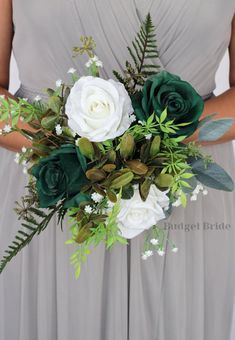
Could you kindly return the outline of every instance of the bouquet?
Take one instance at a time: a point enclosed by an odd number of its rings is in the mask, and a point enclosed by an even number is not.
[[[13,257],[47,227],[51,219],[56,216],[61,227],[66,215],[70,224],[71,238],[65,243],[73,245],[74,249],[71,260],[78,278],[82,262],[86,260],[87,255],[102,241],[109,250],[115,243],[127,244],[128,240],[138,235],[146,230],[146,240],[143,246],[142,259],[146,259],[156,251],[160,256],[164,255],[166,242],[171,242],[172,250],[177,253],[177,246],[171,241],[166,239],[164,231],[158,226],[158,222],[168,217],[172,210],[181,205],[186,208],[188,198],[195,201],[199,193],[207,194],[206,186],[220,190],[231,191],[235,188],[231,177],[211,159],[210,155],[204,155],[196,142],[184,143],[185,139],[199,129],[199,141],[213,141],[221,137],[232,125],[232,119],[215,119],[215,113],[200,120],[204,105],[203,100],[191,85],[177,76],[160,69],[153,60],[158,58],[155,29],[149,13],[128,50],[132,61],[127,61],[122,74],[112,71],[117,80],[100,78],[100,70],[102,63],[95,54],[95,43],[92,37],[81,37],[81,46],[73,48],[75,55],[88,54],[87,65],[88,75],[79,76],[74,68],[70,68],[71,84],[67,85],[60,81],[56,81],[56,89],[46,89],[47,100],[43,101],[38,95],[32,103],[22,97],[16,100],[0,97],[1,119],[6,124],[0,133],[4,135],[17,131],[31,141],[32,146],[28,148],[23,147],[22,152],[16,154],[16,162],[23,165],[23,171],[29,175],[26,193],[16,205],[15,211],[22,223],[13,243],[8,247],[0,265],[0,273]],[[19,128],[17,124],[19,120],[29,124],[34,132]]]

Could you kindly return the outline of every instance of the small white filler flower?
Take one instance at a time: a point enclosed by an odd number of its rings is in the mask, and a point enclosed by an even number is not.
[[[93,213],[92,212],[92,207],[90,205],[86,205],[84,209],[85,212],[89,214]]]
[[[96,66],[99,67],[103,67],[103,64],[101,60],[99,60],[99,58],[95,55],[94,57],[90,58],[86,64],[85,64],[88,69],[94,62]]]
[[[63,131],[61,125],[59,124],[58,123],[55,127],[56,133],[59,137],[61,135]]]
[[[60,78],[59,80],[56,81],[56,87],[58,87],[58,88],[62,86],[63,82]]]
[[[35,102],[40,102],[42,99],[40,95],[37,95],[34,99]]]
[[[103,196],[98,193],[92,193],[91,197],[94,202],[97,203],[101,202],[103,198]]]
[[[159,240],[154,238],[150,240],[150,243],[153,245],[158,245],[159,244]]]
[[[11,126],[8,124],[6,124],[3,129],[4,132],[6,133],[10,133],[12,130]]]
[[[76,69],[72,67],[68,70],[68,72],[66,73],[70,74],[74,74],[76,71]]]
[[[158,252],[159,256],[164,256],[165,254],[165,252],[161,249],[159,249]]]

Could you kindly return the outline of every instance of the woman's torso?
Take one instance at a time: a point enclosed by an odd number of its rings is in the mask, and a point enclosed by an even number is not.
[[[214,80],[216,71],[230,40],[231,24],[235,7],[235,0],[175,0],[89,0],[85,1],[77,0],[13,0],[13,17],[15,29],[13,44],[14,53],[18,64],[20,79],[25,91],[42,92],[45,87],[52,86],[57,79],[70,80],[67,72],[70,67],[75,67],[81,75],[86,72],[85,65],[85,57],[72,58],[72,48],[80,43],[80,35],[92,35],[97,44],[96,53],[104,63],[103,76],[112,77],[112,69],[120,70],[125,61],[130,58],[125,46],[129,46],[148,10],[151,14],[155,25],[161,63],[169,71],[177,74],[193,84],[202,96],[206,96],[214,90],[215,86]]]

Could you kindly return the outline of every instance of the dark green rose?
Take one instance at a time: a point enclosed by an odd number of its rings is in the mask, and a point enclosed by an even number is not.
[[[167,120],[171,120],[174,119],[174,124],[185,123],[190,123],[190,124],[182,127],[177,131],[176,135],[181,135],[190,136],[197,128],[199,119],[204,109],[204,103],[201,97],[190,84],[185,81],[183,81],[177,76],[164,71],[163,71],[158,74],[153,76],[147,80],[143,88],[143,90],[132,97],[132,103],[137,119],[145,122],[154,112],[159,117],[167,106]]]
[[[31,171],[33,176],[35,176],[37,180],[36,185],[39,197],[40,205],[41,208],[47,208],[56,204],[60,200],[65,198],[65,207],[67,208],[80,203],[80,201],[86,199],[85,195],[80,193],[81,188],[87,183],[87,180],[84,171],[84,166],[81,165],[81,155],[78,149],[73,145],[64,145],[59,149],[53,151],[49,157],[41,159],[38,164],[34,165]]]

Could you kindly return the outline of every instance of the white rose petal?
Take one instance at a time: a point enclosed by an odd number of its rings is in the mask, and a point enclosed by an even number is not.
[[[66,104],[66,113],[68,117],[68,126],[81,137],[86,137],[91,141],[96,142],[100,142],[120,136],[131,126],[131,120],[130,116],[133,112],[131,100],[123,84],[110,79],[109,81],[96,77],[89,76],[85,77],[81,77],[72,88]]]
[[[146,201],[143,201],[140,196],[138,189],[134,189],[134,194],[132,198],[128,200],[121,200],[121,208],[120,212],[118,216],[118,224],[121,234],[124,238],[131,239],[148,229],[155,225],[159,221],[165,218],[165,214],[162,207],[169,205],[169,199],[165,192],[160,191],[155,185],[151,185],[150,189],[149,194]]]
[[[110,201],[108,201],[107,204],[108,210],[109,210],[113,209],[114,205],[114,203]]]

